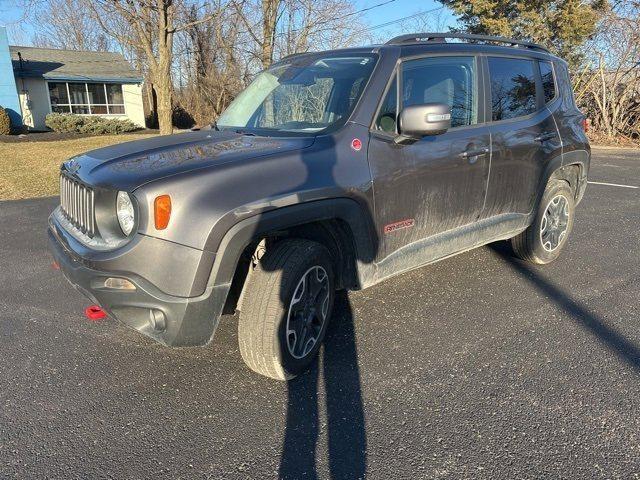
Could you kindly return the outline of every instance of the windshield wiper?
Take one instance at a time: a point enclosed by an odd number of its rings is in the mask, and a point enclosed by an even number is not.
[[[236,128],[235,133],[247,136],[256,136],[256,134],[251,132],[246,131],[241,129],[237,129]]]

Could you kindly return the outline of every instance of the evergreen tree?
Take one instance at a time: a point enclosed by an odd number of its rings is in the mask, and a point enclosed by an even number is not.
[[[526,1],[510,0],[438,0],[442,3],[452,9],[467,32],[472,33],[503,36],[529,40],[546,45],[557,54],[574,64],[580,60],[580,48],[587,39],[595,33],[600,16],[608,7],[607,0],[530,0]]]

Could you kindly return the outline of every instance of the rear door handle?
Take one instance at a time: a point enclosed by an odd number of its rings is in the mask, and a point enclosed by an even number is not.
[[[489,153],[489,149],[490,148],[486,147],[485,148],[475,149],[468,150],[461,153],[460,156],[463,158],[468,159],[470,163],[475,163],[479,157],[488,153]]]
[[[552,132],[548,132],[540,135],[534,138],[535,141],[537,142],[541,142],[549,140],[556,137],[556,134]]]

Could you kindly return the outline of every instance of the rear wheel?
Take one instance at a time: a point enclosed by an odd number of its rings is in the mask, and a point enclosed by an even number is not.
[[[268,250],[248,277],[243,305],[239,322],[239,344],[242,357],[247,365],[256,372],[275,379],[288,380],[305,370],[315,358],[323,340],[333,307],[335,284],[330,254],[322,244],[306,240],[289,239],[278,242],[272,249]]]
[[[575,207],[573,191],[567,182],[559,180],[554,180],[549,183],[546,188],[533,223],[524,231],[511,240],[513,249],[517,256],[532,263],[543,264],[550,263],[559,256],[567,241],[573,225]]]

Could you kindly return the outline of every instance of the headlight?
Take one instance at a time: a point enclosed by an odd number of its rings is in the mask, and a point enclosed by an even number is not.
[[[135,222],[135,214],[134,207],[127,192],[121,191],[117,193],[116,211],[119,224],[124,234],[128,236],[132,232]]]

